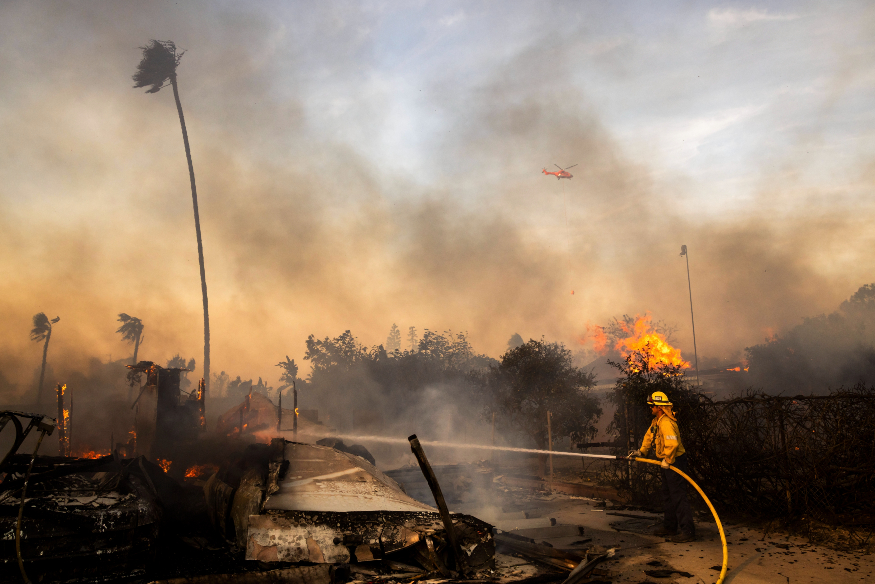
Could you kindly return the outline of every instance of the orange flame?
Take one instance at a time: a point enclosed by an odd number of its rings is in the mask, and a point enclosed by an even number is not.
[[[159,465],[165,473],[169,473],[170,468],[172,463],[172,461],[160,458],[158,458],[157,461]]]
[[[218,471],[218,466],[214,464],[206,464],[202,465],[195,465],[188,468],[185,473],[185,478],[195,478],[214,473]]]
[[[74,455],[75,457],[89,459],[94,459],[109,455],[111,453],[108,451],[98,451],[90,450],[88,451],[82,451],[79,453]]]
[[[596,352],[602,355],[606,353],[608,339],[603,327],[596,325],[591,325],[587,324],[587,329],[583,336],[579,340],[580,344],[584,344],[590,340],[593,340],[593,347]]]
[[[616,342],[615,347],[625,358],[635,351],[647,351],[648,366],[673,365],[685,369],[690,367],[689,363],[682,359],[680,350],[671,346],[662,334],[656,332],[651,326],[651,316],[648,312],[645,316],[636,316],[636,320],[631,328],[624,323],[620,323],[622,330],[629,336]]]
[[[70,455],[70,437],[69,433],[70,429],[70,413],[69,409],[64,409],[62,413],[62,418],[59,425],[60,427],[59,438],[61,445],[62,453],[66,455]],[[67,385],[64,385],[61,392],[62,396]],[[96,458],[95,456],[90,458]]]

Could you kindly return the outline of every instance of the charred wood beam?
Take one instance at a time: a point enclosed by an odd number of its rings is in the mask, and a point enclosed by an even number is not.
[[[520,554],[531,560],[553,567],[568,571],[572,570],[584,560],[582,556],[564,551],[544,545],[530,542],[520,537],[505,533],[499,533],[494,536],[497,551],[506,550]]]
[[[436,477],[429,463],[422,447],[415,434],[408,437],[412,451],[416,458],[430,488],[435,498],[436,503],[441,516],[450,546],[456,565],[456,569],[462,573],[467,569],[458,541],[450,514]]]

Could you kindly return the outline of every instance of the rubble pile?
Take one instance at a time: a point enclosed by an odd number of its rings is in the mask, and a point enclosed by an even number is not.
[[[297,582],[303,584],[393,581],[526,582],[530,584],[565,581],[570,571],[595,560],[585,549],[558,549],[519,533],[501,531],[474,515],[449,512],[438,481],[440,476],[452,504],[469,504],[496,491],[490,466],[448,465],[433,473],[415,436],[410,441],[423,469],[407,468],[383,474],[366,448],[330,436],[312,444],[276,437],[263,444],[268,407],[253,408],[251,398],[221,418],[229,423],[212,435],[205,432],[203,386],[190,395],[179,391],[180,371],[142,362],[131,368],[145,375],[147,383],[137,397],[136,425],[127,443],[117,443],[110,454],[93,458],[39,455],[39,443],[56,428],[47,416],[10,411],[0,412],[0,429],[12,428],[15,439],[0,463],[0,581],[176,583],[215,582]],[[33,429],[43,431],[34,453],[18,452]],[[584,581],[592,572],[578,573],[574,582]]]

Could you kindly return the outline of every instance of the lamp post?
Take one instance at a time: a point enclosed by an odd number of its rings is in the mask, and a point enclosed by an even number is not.
[[[697,353],[695,331],[695,325],[694,321],[693,310],[689,264],[689,259],[688,250],[686,245],[682,245],[680,255],[686,257],[686,261],[688,280],[688,285],[690,301],[692,326],[694,346],[694,352],[696,372],[697,387],[699,384],[699,375]]]

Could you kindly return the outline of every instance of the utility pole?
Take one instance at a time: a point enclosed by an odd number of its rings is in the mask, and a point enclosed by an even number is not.
[[[689,264],[689,257],[687,247],[686,245],[682,245],[680,255],[686,257],[686,261],[688,280],[688,285],[690,301],[692,326],[694,346],[694,352],[696,372],[696,376],[697,386],[699,386],[699,375],[697,353],[693,310]]]

